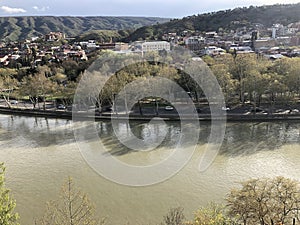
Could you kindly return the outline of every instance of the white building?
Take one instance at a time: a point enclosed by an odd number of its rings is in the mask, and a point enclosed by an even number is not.
[[[276,37],[276,31],[277,31],[275,27],[272,27],[272,38],[275,39]]]
[[[225,54],[226,52],[224,49],[216,47],[217,46],[209,46],[205,48],[204,53],[204,54],[209,55],[214,55]]]
[[[196,44],[203,43],[205,42],[205,38],[204,38],[200,36],[191,36],[193,37],[186,38],[185,41],[185,45],[192,45]]]
[[[278,37],[278,36],[282,36],[286,35],[287,31],[287,28],[281,24],[274,24],[271,29],[272,31],[272,38],[274,39]]]
[[[170,48],[170,43],[165,41],[154,41],[150,42],[135,42],[134,45],[134,50],[137,51],[145,52],[154,51],[159,51],[163,50],[170,51],[171,47]]]

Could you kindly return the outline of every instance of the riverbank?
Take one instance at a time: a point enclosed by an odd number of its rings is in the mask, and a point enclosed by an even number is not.
[[[56,110],[27,109],[25,108],[16,108],[0,107],[0,113],[3,114],[38,117],[53,118],[65,119],[72,120],[73,116],[75,115],[77,119],[88,120],[111,120],[112,115],[114,119],[124,120],[128,118],[125,114],[119,113],[118,115],[114,114],[108,112],[101,115],[98,115],[93,112],[81,112],[73,113],[72,111]],[[270,121],[291,120],[295,121],[300,120],[300,113],[290,113],[284,112],[268,114],[266,113],[245,113],[239,112],[233,110],[226,113],[226,117],[225,117],[227,121]],[[151,115],[142,115],[133,113],[128,117],[132,120],[144,120],[148,121],[155,117],[159,117],[165,120],[170,121],[191,120],[188,114],[180,118],[177,114],[167,113],[161,114],[157,116]],[[198,116],[199,121],[211,121],[211,115],[208,113],[199,113]],[[224,120],[224,116],[217,117],[217,115],[214,119]]]

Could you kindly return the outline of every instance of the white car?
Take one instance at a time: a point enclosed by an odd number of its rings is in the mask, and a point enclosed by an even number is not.
[[[165,110],[168,111],[172,111],[174,108],[175,107],[169,106],[165,106]]]
[[[231,109],[228,107],[222,107],[222,110],[225,111],[229,111]]]
[[[62,104],[59,104],[57,107],[57,109],[63,110],[66,109],[66,106]]]

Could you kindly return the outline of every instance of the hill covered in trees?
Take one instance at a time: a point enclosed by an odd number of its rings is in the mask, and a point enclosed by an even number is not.
[[[185,17],[181,19],[174,19],[169,22],[162,24],[158,24],[150,26],[146,26],[138,29],[127,38],[127,40],[150,39],[148,40],[160,38],[164,33],[175,32],[179,33],[186,30],[197,31],[217,31],[221,28],[226,31],[227,30],[235,29],[239,27],[248,26],[255,23],[259,23],[267,27],[269,27],[277,23],[287,25],[291,23],[300,21],[300,3],[296,4],[279,4],[267,6],[254,7],[254,6],[232,9],[196,15]]]
[[[119,41],[127,37],[130,33],[134,31],[135,30],[93,30],[86,32],[76,36],[75,41],[82,41],[91,40],[95,40],[98,42],[102,42]]]
[[[94,30],[134,30],[142,26],[151,25],[159,23],[163,23],[170,20],[165,18],[145,17],[97,17],[71,17],[63,16],[59,17],[49,16],[27,16],[25,17],[0,17],[0,31],[1,29],[0,38],[2,40],[9,41],[13,41],[20,40],[32,37],[37,36],[43,35],[52,31],[60,31],[65,33],[68,37],[72,37],[80,35],[80,34]]]

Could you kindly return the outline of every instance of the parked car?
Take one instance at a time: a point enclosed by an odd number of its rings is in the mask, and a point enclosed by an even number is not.
[[[254,108],[256,109],[252,108],[251,109],[251,110],[252,113],[257,112],[264,112],[264,110],[258,107]]]
[[[57,109],[63,110],[66,109],[66,106],[62,104],[59,104],[57,107]]]
[[[222,110],[225,111],[229,111],[231,109],[228,107],[222,107]]]
[[[174,107],[170,106],[165,106],[165,110],[167,111],[171,111],[174,110]]]

